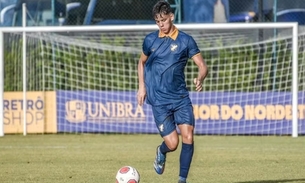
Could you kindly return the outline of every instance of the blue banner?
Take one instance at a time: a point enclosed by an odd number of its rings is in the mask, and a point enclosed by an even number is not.
[[[260,92],[252,93],[218,92],[191,92],[190,96],[193,102],[194,112],[196,121],[195,134],[251,135],[290,135],[292,132],[292,100],[291,93],[283,92]],[[57,125],[58,132],[65,132],[76,133],[80,132],[101,133],[158,133],[152,114],[151,109],[149,105],[139,106],[137,104],[136,92],[95,91],[57,91]],[[305,134],[305,97],[299,97],[298,102],[298,108],[299,134]],[[305,96],[304,92],[300,92],[298,96]]]

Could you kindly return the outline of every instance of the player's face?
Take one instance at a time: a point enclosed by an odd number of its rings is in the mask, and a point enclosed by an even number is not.
[[[173,23],[174,15],[172,13],[167,15],[163,14],[158,14],[155,18],[156,23],[158,26],[160,30],[161,31],[165,34],[171,33],[169,32],[171,31],[173,27]]]

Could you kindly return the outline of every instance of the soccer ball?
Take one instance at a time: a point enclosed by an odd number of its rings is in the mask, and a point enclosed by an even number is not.
[[[121,167],[118,171],[116,175],[116,183],[140,183],[140,176],[137,170],[134,168],[130,166],[125,166]]]

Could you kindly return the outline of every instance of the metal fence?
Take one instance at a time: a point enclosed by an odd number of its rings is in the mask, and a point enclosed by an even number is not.
[[[58,25],[93,25],[126,24],[154,24],[151,13],[153,6],[158,0],[0,0],[0,22],[2,26],[21,26],[22,8],[22,3],[27,3],[27,26]],[[175,23],[203,23],[259,22],[299,22],[300,25],[305,25],[305,4],[304,0],[295,0],[291,1],[287,0],[167,0],[172,6],[175,13]]]

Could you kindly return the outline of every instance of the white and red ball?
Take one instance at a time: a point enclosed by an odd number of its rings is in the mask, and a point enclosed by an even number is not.
[[[118,171],[116,175],[116,183],[140,183],[140,177],[139,173],[134,167],[128,166],[125,166],[121,167]]]

